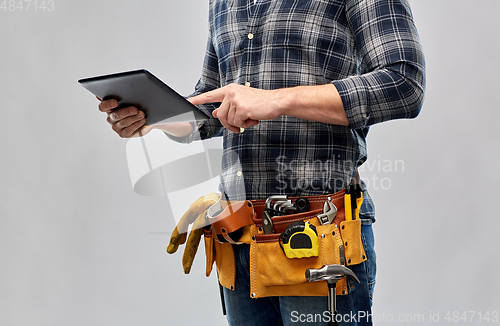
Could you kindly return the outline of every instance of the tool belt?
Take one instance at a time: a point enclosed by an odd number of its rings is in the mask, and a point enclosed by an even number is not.
[[[305,270],[309,268],[319,268],[330,264],[353,265],[366,261],[366,257],[361,238],[361,219],[345,220],[344,203],[345,189],[331,195],[305,197],[309,203],[309,210],[305,212],[271,217],[273,233],[263,232],[267,225],[263,218],[267,200],[240,201],[231,203],[222,201],[211,207],[207,214],[212,226],[204,229],[205,252],[207,261],[206,270],[207,278],[211,273],[214,261],[216,263],[220,284],[229,289],[234,290],[236,270],[233,245],[245,243],[250,245],[250,268],[251,298],[274,296],[328,296],[328,287],[326,282],[306,282]],[[291,259],[285,255],[280,242],[283,233],[292,223],[308,221],[317,234],[317,256]],[[332,203],[336,208],[335,219],[328,224],[322,224],[318,216],[324,212],[325,203]],[[336,290],[338,295],[344,295],[348,293],[347,281],[344,277],[337,284]],[[294,203],[298,197],[289,197]]]

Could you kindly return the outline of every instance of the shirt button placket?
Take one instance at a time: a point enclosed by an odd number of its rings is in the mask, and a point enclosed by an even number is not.
[[[252,33],[248,33],[247,36],[249,40],[252,40],[254,38],[254,34]],[[251,85],[249,81],[245,82],[245,86],[247,87],[251,87],[249,86]]]
[[[247,35],[248,41],[249,39],[248,46],[250,48],[253,46],[251,45],[253,38],[254,40],[254,35],[251,31]],[[248,30],[252,31],[251,30],[255,27],[251,20],[248,26]],[[247,80],[244,85],[247,87],[250,87],[251,85],[250,80]],[[244,130],[245,129],[241,128],[240,132],[241,134]],[[250,71],[247,71],[247,77],[249,72]],[[247,69],[249,68],[248,66]]]

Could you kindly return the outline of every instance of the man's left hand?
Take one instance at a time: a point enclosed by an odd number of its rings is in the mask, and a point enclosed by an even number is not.
[[[280,101],[281,98],[279,90],[263,90],[244,86],[236,84],[231,84],[226,86],[188,99],[193,105],[221,102],[220,107],[214,110],[212,115],[219,120],[227,129],[236,133],[240,133],[240,128],[248,128],[257,125],[260,120],[267,120],[276,118],[282,115]]]

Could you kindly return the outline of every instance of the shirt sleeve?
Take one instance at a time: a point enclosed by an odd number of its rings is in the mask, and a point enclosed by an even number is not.
[[[425,86],[425,70],[424,57],[422,49],[409,5],[406,0],[346,0],[346,15],[355,39],[357,55],[360,59],[359,75],[332,82],[337,88],[342,99],[345,111],[352,129],[363,128],[378,123],[394,119],[413,118],[419,114],[423,102]]]
[[[211,32],[209,33],[201,77],[195,87],[195,91],[187,97],[193,97],[218,88],[220,87],[220,76],[218,66],[218,59],[212,43]],[[210,119],[191,123],[193,127],[193,132],[188,136],[180,138],[167,134],[168,137],[178,142],[185,143],[189,143],[195,140],[204,139],[222,135],[221,130],[223,126],[218,119],[212,117],[212,113],[216,106],[210,103],[196,106],[207,115]]]

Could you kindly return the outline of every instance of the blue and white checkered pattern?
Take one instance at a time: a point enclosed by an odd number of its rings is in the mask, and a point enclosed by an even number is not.
[[[240,134],[229,132],[215,118],[198,124],[196,130],[202,138],[212,137],[222,131],[224,139],[223,177],[224,191],[232,198],[243,185],[248,199],[261,199],[273,194],[286,194],[292,196],[332,193],[344,188],[352,176],[354,169],[365,161],[367,155],[365,138],[370,125],[394,119],[415,117],[420,110],[423,99],[425,78],[423,54],[408,2],[404,0],[257,0],[256,4],[251,0],[210,0],[209,13],[210,31],[202,75],[196,87],[195,95],[233,83],[264,89],[275,89],[287,87],[333,83],[340,93],[350,125],[346,127],[315,122],[285,116],[272,120],[264,121]],[[240,161],[243,173],[235,173],[231,167],[237,157]],[[214,105],[203,105],[202,109],[211,116]],[[191,136],[183,141],[191,141],[196,136]]]

